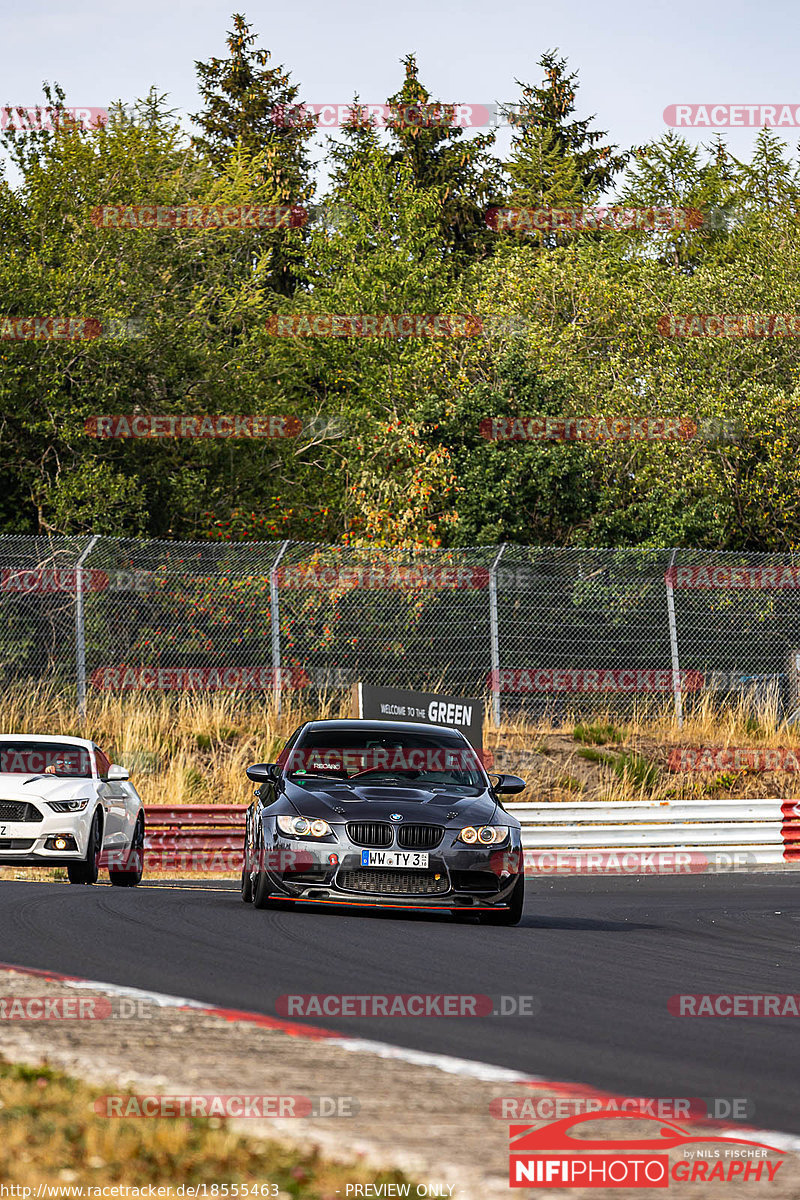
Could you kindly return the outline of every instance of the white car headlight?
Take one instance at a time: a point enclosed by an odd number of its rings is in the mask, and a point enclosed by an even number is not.
[[[486,846],[497,845],[505,841],[508,835],[509,827],[503,826],[489,826],[477,827],[469,826],[463,828],[460,832],[457,840],[471,846],[475,845]]]
[[[323,838],[330,835],[332,831],[328,823],[321,819],[311,819],[301,816],[278,815],[277,820],[278,829],[283,833],[292,837]]]
[[[85,809],[89,803],[89,799],[75,799],[71,800],[46,802],[48,806],[57,812],[64,813],[81,811]]]

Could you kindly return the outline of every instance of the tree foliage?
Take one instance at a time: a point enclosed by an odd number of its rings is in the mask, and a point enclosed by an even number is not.
[[[5,467],[0,516],[3,532],[85,533],[232,540],[276,537],[366,546],[490,544],[679,545],[766,550],[794,549],[800,541],[798,336],[663,336],[669,314],[800,314],[800,165],[771,130],[761,131],[748,162],[732,157],[721,139],[697,149],[675,133],[622,152],[578,110],[578,76],[554,50],[541,56],[542,83],[522,85],[509,159],[496,158],[493,135],[454,127],[450,106],[432,99],[413,55],[407,55],[386,130],[375,128],[354,97],[350,122],[327,149],[327,190],[314,208],[310,144],[316,128],[288,71],[275,65],[242,14],[234,14],[227,56],[196,64],[203,105],[190,139],[155,88],[131,109],[116,105],[108,125],[86,130],[70,119],[58,84],[44,91],[53,129],[6,130],[1,139],[20,182],[0,181],[0,442]],[[285,416],[297,435],[278,439],[96,439],[86,423],[100,414]],[[97,228],[91,209],[116,205],[294,205],[311,217],[295,228]],[[319,315],[471,314],[483,323],[479,336],[439,337],[278,336],[275,320]],[[600,204],[646,212],[701,213],[702,220],[646,221],[622,228],[494,232],[485,214],[493,206],[574,210]],[[687,434],[674,438],[500,440],[487,435],[492,422],[675,419]],[[12,322],[44,317],[98,320],[103,336],[76,340],[20,340]]]

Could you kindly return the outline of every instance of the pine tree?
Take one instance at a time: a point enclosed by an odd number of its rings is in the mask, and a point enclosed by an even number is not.
[[[738,206],[735,163],[720,138],[709,149],[710,156],[703,160],[703,148],[691,144],[670,129],[657,141],[636,148],[619,195],[619,204],[624,208],[653,209],[656,231],[644,235],[650,256],[654,253],[659,261],[677,268],[693,270],[709,256],[718,259],[727,253],[728,228],[735,219]],[[655,222],[655,215],[660,210],[673,210],[673,224]]]
[[[780,137],[766,126],[760,132],[756,140],[751,163],[737,162],[739,186],[745,207],[771,217],[779,212],[788,213],[795,221],[800,207],[800,167],[785,158],[786,147]]]
[[[204,134],[192,140],[219,170],[238,146],[253,155],[264,155],[265,183],[276,203],[302,203],[313,191],[307,145],[316,131],[316,120],[297,103],[299,89],[283,66],[269,67],[270,51],[253,48],[257,38],[242,14],[233,14],[234,29],[228,33],[229,57],[194,62],[205,107],[202,113],[192,115]]]
[[[615,176],[625,165],[628,155],[615,153],[617,146],[603,143],[607,132],[590,128],[594,116],[580,120],[572,119],[578,86],[576,72],[568,74],[566,59],[558,58],[556,51],[546,51],[539,62],[545,72],[545,81],[539,86],[517,82],[522,89],[522,102],[517,106],[503,109],[515,131],[511,158],[506,167],[515,187],[511,197],[512,204],[550,204],[557,206],[576,201],[591,201],[609,188]]]
[[[228,33],[229,58],[195,63],[201,93],[207,107],[193,117],[205,134],[191,139],[195,148],[203,152],[220,176],[224,176],[234,161],[258,163],[260,182],[253,202],[282,205],[306,204],[314,190],[307,147],[316,130],[316,119],[297,103],[299,89],[283,66],[269,67],[270,51],[253,48],[257,38],[242,14],[233,14],[234,29]],[[301,246],[296,233],[283,228],[261,234],[263,242],[272,247],[272,264],[269,281],[275,292],[291,295],[296,286]]]
[[[465,139],[463,128],[454,124],[455,105],[432,100],[429,92],[419,80],[415,56],[409,53],[403,61],[406,75],[402,88],[387,100],[391,110],[386,124],[390,139],[391,161],[409,163],[416,185],[422,189],[437,189],[442,199],[442,227],[445,243],[459,256],[470,257],[488,253],[495,236],[485,226],[485,208],[497,202],[502,193],[502,176],[499,164],[489,152],[495,140],[495,133],[478,134]]]

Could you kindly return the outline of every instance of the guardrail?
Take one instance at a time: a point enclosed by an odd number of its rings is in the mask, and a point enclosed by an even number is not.
[[[689,856],[687,861],[699,867],[704,858],[721,869],[727,863],[743,866],[800,861],[800,805],[778,799],[719,799],[698,801],[557,802],[541,804],[510,803],[504,807],[521,821],[526,873],[544,869],[558,874],[557,860],[553,866],[546,856],[563,857],[565,871],[574,871],[575,856],[595,852],[614,856],[639,855],[651,851]]]
[[[800,861],[800,803],[778,800],[723,799],[696,801],[557,802],[505,804],[506,809],[521,821],[526,874],[601,873],[722,869]],[[186,805],[182,806],[147,806],[146,815],[145,863],[199,870],[241,871],[245,805]]]
[[[147,806],[145,814],[145,868],[194,870],[200,872],[241,871],[243,859],[243,848],[245,805],[206,805]]]

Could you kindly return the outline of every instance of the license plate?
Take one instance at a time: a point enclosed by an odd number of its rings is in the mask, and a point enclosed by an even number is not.
[[[415,852],[363,850],[361,857],[361,865],[369,867],[387,867],[421,869],[427,869],[429,864],[429,854],[422,852]]]

